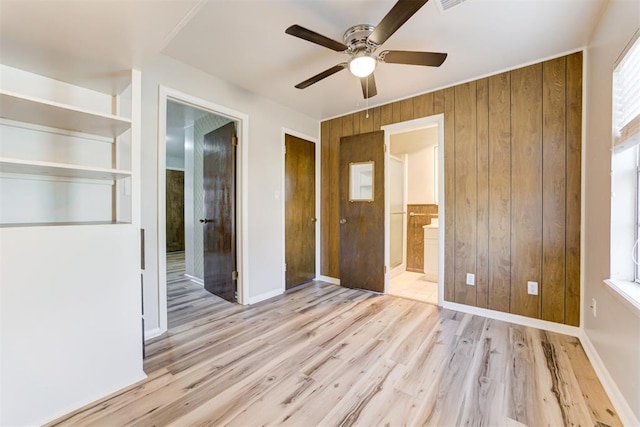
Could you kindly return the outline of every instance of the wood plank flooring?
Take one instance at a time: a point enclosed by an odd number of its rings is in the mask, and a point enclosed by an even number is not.
[[[228,303],[186,280],[174,280],[169,287],[170,332],[148,343],[145,367],[148,378],[124,390],[59,419],[50,425],[115,426],[174,426],[209,425],[249,426],[280,425],[291,426],[402,425],[453,426],[563,426],[617,426],[622,425],[576,338],[556,334],[438,308],[434,305],[316,282],[295,288],[282,296],[247,307]]]
[[[176,251],[172,252],[166,252],[166,262],[167,284],[170,289],[171,284],[177,281],[181,281],[185,279],[184,275],[185,273],[185,251]]]

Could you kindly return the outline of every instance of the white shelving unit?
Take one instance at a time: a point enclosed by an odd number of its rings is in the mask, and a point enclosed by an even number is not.
[[[132,111],[131,98],[131,87],[119,94],[106,94],[1,65],[2,80],[0,90],[0,199],[0,227],[67,224],[117,223],[131,223],[131,190],[133,145],[131,134],[132,120],[128,112]]]
[[[40,99],[0,89],[0,114],[2,118],[38,125],[107,137],[116,138],[131,127],[131,119],[101,113],[44,99]]]
[[[0,281],[2,288],[0,319],[2,338],[2,389],[12,391],[2,395],[2,425],[42,425],[67,411],[104,396],[143,378],[140,273],[140,169],[141,73],[131,69],[129,86],[115,93],[102,93],[90,88],[126,87],[109,84],[111,78],[105,74],[106,81],[89,82],[87,75],[78,80],[91,87],[76,85],[0,64]],[[68,79],[81,78],[73,70],[67,74]]]
[[[76,166],[61,163],[19,160],[18,159],[0,158],[0,172],[17,174],[34,175],[39,175],[64,178],[79,178],[101,180],[109,180],[113,181],[129,177],[131,176],[131,171],[127,171],[112,169]]]

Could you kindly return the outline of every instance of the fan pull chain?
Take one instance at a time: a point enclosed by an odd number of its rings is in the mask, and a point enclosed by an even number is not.
[[[366,117],[368,120],[369,116],[369,110],[368,112],[369,106],[369,76],[367,76],[366,79]]]

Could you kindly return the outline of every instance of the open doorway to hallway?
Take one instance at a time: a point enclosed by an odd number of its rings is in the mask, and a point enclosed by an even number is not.
[[[389,159],[387,166],[389,189],[389,236],[388,241],[390,278],[386,293],[438,305],[439,226],[438,175],[438,153],[439,133],[437,123],[427,127],[390,134]]]
[[[166,276],[168,307],[167,313],[169,329],[175,320],[176,310],[170,306],[172,296],[181,295],[181,291],[189,281],[204,288],[206,282],[207,264],[207,229],[208,221],[202,221],[207,218],[206,195],[208,174],[206,170],[207,138],[215,131],[235,121],[234,120],[194,106],[168,99],[167,103],[165,173],[165,196]]]

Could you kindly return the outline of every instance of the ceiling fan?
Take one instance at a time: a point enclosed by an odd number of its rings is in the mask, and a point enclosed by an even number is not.
[[[344,34],[342,43],[305,28],[298,25],[292,25],[284,32],[288,34],[350,56],[348,61],[334,66],[296,85],[297,89],[304,89],[348,67],[354,76],[360,78],[364,99],[376,96],[377,90],[373,73],[378,63],[390,63],[439,67],[447,57],[447,53],[387,50],[377,53],[376,50],[423,6],[429,0],[399,0],[377,26],[363,24],[350,27]]]

